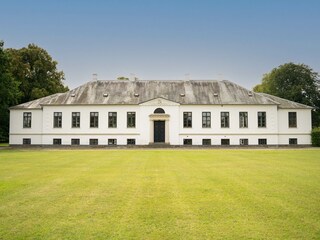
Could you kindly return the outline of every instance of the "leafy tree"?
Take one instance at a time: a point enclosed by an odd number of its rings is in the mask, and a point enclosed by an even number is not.
[[[312,115],[313,121],[313,126],[320,126],[320,84],[319,73],[315,72],[308,66],[304,64],[295,64],[290,62],[273,69],[270,73],[265,74],[262,80],[262,83],[257,85],[253,88],[254,91],[267,93],[293,101],[307,105],[312,106],[316,108]]]
[[[9,123],[9,112],[8,108],[12,105],[16,104],[19,96],[18,83],[15,81],[10,72],[9,69],[10,60],[8,56],[5,52],[3,47],[5,42],[0,41],[0,141],[8,141]]]
[[[20,49],[7,49],[5,50],[8,54],[10,56],[11,62],[10,70],[15,79],[20,83],[19,88],[22,94],[21,95],[20,102],[26,102],[49,95],[59,92],[63,92],[68,91],[68,87],[64,86],[62,82],[64,79],[64,73],[57,70],[57,62],[53,60],[46,50],[39,47],[34,44],[29,44],[28,46]]]

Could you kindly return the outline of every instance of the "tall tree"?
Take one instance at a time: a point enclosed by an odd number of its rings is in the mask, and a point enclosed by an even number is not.
[[[20,83],[19,88],[22,94],[19,102],[25,102],[49,95],[59,92],[64,92],[69,89],[63,84],[64,76],[63,72],[57,70],[57,62],[53,60],[46,50],[43,49],[34,44],[29,44],[28,46],[20,49],[14,49],[10,48],[5,50],[10,57],[11,61],[11,67],[10,69],[15,79]]]
[[[18,85],[19,85],[17,81],[15,81],[11,74],[9,70],[10,66],[10,60],[8,56],[4,50],[4,42],[0,40],[0,141],[8,141],[9,123],[9,112],[8,108],[12,105],[16,104],[20,94],[19,93]]]
[[[308,66],[304,64],[295,64],[290,62],[273,69],[270,73],[265,74],[262,80],[262,83],[257,85],[253,88],[254,91],[268,93],[280,97],[293,101],[315,107],[315,110],[312,115],[313,121],[313,126],[320,126],[320,77],[319,73],[314,71]]]

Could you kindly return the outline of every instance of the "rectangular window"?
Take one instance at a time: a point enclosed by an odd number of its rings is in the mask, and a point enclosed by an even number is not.
[[[72,128],[80,128],[80,112],[72,112]]]
[[[289,138],[289,145],[297,145],[298,143],[297,138]]]
[[[89,139],[89,145],[98,145],[98,139]]]
[[[221,139],[221,145],[230,145],[230,139]]]
[[[30,145],[31,143],[31,139],[29,138],[23,138],[23,145]]]
[[[267,145],[267,139],[258,139],[258,145]]]
[[[211,126],[211,112],[202,112],[202,127],[205,128],[210,128]]]
[[[127,112],[127,127],[130,128],[135,128],[136,126],[136,113],[134,112]]]
[[[192,128],[192,112],[183,112],[183,127],[186,128]]]
[[[239,112],[239,127],[242,128],[248,128],[248,112]]]
[[[134,139],[127,139],[127,145],[135,145],[136,144],[136,140]]]
[[[248,139],[240,139],[240,145],[248,145]]]
[[[80,139],[71,139],[71,145],[80,145]]]
[[[258,127],[261,128],[266,127],[266,112],[258,112]]]
[[[53,145],[61,145],[61,139],[53,139]]]
[[[32,116],[31,112],[24,112],[23,115],[23,128],[31,128],[31,120]]]
[[[61,128],[62,126],[62,112],[54,112],[54,116],[53,127],[56,128]]]
[[[108,139],[108,145],[117,145],[117,139]]]
[[[98,128],[99,115],[98,112],[90,112],[90,128]]]
[[[221,112],[221,128],[229,128],[229,112]]]
[[[202,139],[202,145],[211,145],[211,139]]]
[[[108,115],[108,127],[111,128],[117,128],[117,112],[109,112]]]
[[[289,112],[288,115],[289,124],[289,128],[296,128],[297,126],[297,113],[295,112]]]
[[[192,139],[183,139],[183,145],[192,145]]]

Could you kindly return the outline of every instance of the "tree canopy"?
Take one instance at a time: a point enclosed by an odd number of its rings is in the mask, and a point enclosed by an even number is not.
[[[0,40],[0,141],[7,140],[9,131],[9,107],[18,104],[29,101],[59,92],[64,92],[68,90],[68,87],[64,86],[63,82],[64,78],[64,73],[57,70],[57,62],[53,60],[46,50],[42,49],[34,44],[30,44],[26,47],[19,49],[4,49],[4,42]]]
[[[303,104],[315,107],[316,108],[313,114],[313,126],[320,126],[320,82],[319,73],[316,72],[308,66],[304,64],[296,64],[291,62],[279,66],[263,76],[262,83],[255,86],[253,90],[257,92],[262,92],[270,94]]]
[[[26,102],[49,95],[59,92],[64,92],[69,89],[63,85],[64,75],[63,71],[57,71],[57,62],[53,60],[46,50],[39,47],[34,44],[29,44],[28,46],[20,49],[14,49],[10,48],[5,50],[9,56],[11,60],[11,69],[12,74],[16,80],[20,83],[19,88],[22,95],[19,102]]]

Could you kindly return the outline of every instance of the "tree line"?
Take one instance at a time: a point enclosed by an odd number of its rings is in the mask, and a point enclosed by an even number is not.
[[[9,127],[9,107],[53,94],[59,92],[64,92],[70,90],[62,83],[65,79],[63,71],[59,71],[57,68],[57,61],[54,61],[47,51],[34,44],[30,44],[26,47],[19,49],[10,48],[4,49],[4,41],[0,41],[0,141],[8,141]]]

